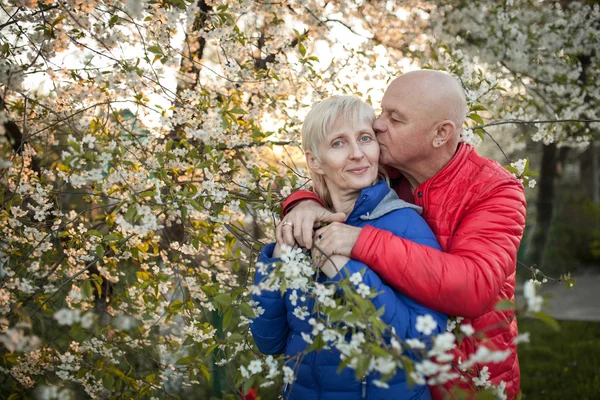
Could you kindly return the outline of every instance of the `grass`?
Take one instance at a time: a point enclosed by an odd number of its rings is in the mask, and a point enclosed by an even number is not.
[[[531,400],[540,399],[548,400],[557,399],[586,399],[593,400],[600,399],[600,322],[587,322],[559,321],[561,331],[554,331],[542,322],[535,320],[525,319],[519,321],[519,332],[531,332],[531,342],[519,345],[518,351],[521,369],[521,388],[523,395],[523,399]]]

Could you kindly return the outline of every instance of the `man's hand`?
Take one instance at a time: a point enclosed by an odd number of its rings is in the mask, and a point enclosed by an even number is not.
[[[331,224],[316,231],[314,235],[315,245],[320,251],[327,255],[340,255],[350,257],[352,249],[354,246],[361,232],[362,228],[355,227],[337,222],[332,222]]]
[[[321,222],[327,223],[336,221],[341,222],[345,221],[346,215],[343,213],[333,213],[327,210],[314,200],[305,200],[292,209],[284,218],[280,224],[276,227],[276,239],[278,243],[293,246],[297,244],[308,249],[312,248],[313,242],[313,228],[318,227]]]
[[[330,279],[336,276],[339,272],[350,259],[349,257],[337,255],[333,255],[328,258],[324,258],[325,260],[324,264],[320,267],[323,273]]]

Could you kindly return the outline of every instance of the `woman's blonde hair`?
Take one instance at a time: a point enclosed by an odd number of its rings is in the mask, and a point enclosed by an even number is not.
[[[318,147],[322,140],[332,131],[343,126],[357,126],[360,122],[368,121],[371,126],[375,119],[373,108],[359,98],[354,96],[334,96],[318,103],[308,113],[303,123],[302,130],[302,146],[305,153],[309,151],[316,160],[319,161]],[[330,194],[323,176],[315,173],[311,170],[310,172],[313,183],[313,190],[324,202],[327,208],[331,209],[333,206]]]

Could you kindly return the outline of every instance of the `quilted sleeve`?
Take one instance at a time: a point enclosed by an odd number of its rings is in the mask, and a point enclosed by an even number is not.
[[[284,216],[292,210],[296,205],[305,200],[313,200],[319,202],[324,208],[324,205],[320,198],[312,191],[299,190],[293,193],[285,199],[282,205],[282,216]]]
[[[427,307],[452,315],[458,315],[469,318],[477,318],[492,308],[495,300],[509,275],[515,271],[517,252],[525,225],[526,203],[523,187],[514,179],[506,179],[497,183],[472,205],[450,240],[445,252],[398,237],[389,232],[371,227],[364,227],[351,254],[353,259],[359,260],[368,265],[390,285]]]
[[[371,300],[376,309],[378,310],[384,307],[384,312],[381,317],[382,321],[394,328],[398,337],[402,339],[418,338],[423,335],[415,329],[417,316],[431,315],[437,323],[437,327],[432,334],[436,334],[445,329],[447,316],[443,314],[429,309],[415,302],[402,294],[395,291],[389,286],[376,274],[371,269],[361,262],[350,259],[340,271],[335,280],[349,277],[356,273],[362,274],[362,283],[369,287],[372,293],[380,293],[376,297]],[[360,273],[364,270],[364,274]]]
[[[288,337],[289,329],[285,304],[285,300],[279,291],[261,291],[261,294],[252,294],[252,300],[256,302],[260,315],[253,319],[250,325],[250,329],[255,342],[259,350],[265,354],[280,354],[284,352]],[[271,258],[275,243],[264,246],[258,261],[267,264],[279,261],[279,259]],[[258,284],[265,276],[256,270],[254,285]]]

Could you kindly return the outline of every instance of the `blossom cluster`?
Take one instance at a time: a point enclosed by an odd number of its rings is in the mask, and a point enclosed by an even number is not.
[[[212,397],[217,382],[227,381],[240,395],[254,385],[278,393],[281,384],[293,384],[295,372],[278,357],[260,357],[248,333],[250,324],[265,311],[249,299],[254,290],[289,290],[296,317],[309,322],[313,331],[303,339],[317,346],[337,348],[349,365],[361,373],[378,372],[387,377],[405,365],[405,351],[420,353],[412,381],[441,382],[454,378],[449,356],[458,339],[445,334],[425,340],[437,327],[424,315],[416,327],[424,337],[402,343],[380,319],[370,300],[377,294],[356,273],[341,283],[349,296],[340,298],[334,286],[314,282],[314,268],[301,250],[287,249],[278,270],[255,264],[257,250],[273,240],[283,198],[309,184],[299,145],[301,121],[315,101],[334,94],[353,93],[377,106],[389,81],[402,70],[438,61],[465,84],[470,108],[462,139],[475,142],[483,137],[482,119],[494,116],[522,121],[542,120],[549,111],[537,112],[532,88],[548,97],[562,118],[596,118],[597,87],[578,80],[586,65],[580,62],[568,70],[564,64],[597,39],[578,30],[598,9],[580,5],[565,10],[564,21],[543,30],[553,42],[541,35],[523,47],[522,20],[543,23],[533,12],[507,14],[494,5],[485,10],[493,24],[477,23],[476,6],[432,2],[431,15],[415,6],[407,13],[395,2],[259,2],[247,0],[166,1],[130,0],[8,0],[0,11],[0,199],[0,331],[2,390],[22,396],[107,398],[136,392],[139,398]],[[583,135],[567,135],[568,130],[538,122],[532,140],[582,146],[596,125],[582,125]],[[522,77],[510,87],[507,72],[498,68],[500,39],[484,30],[500,25],[510,32],[510,72],[534,71],[540,79]],[[557,32],[572,33],[573,42],[563,51],[549,46],[554,63],[533,62],[533,49],[557,44]],[[478,55],[452,29],[460,26],[492,41],[486,48],[494,54]],[[471,363],[493,362],[502,356],[483,349],[474,359],[462,360],[468,375]],[[456,327],[461,338],[476,337],[467,321]],[[255,270],[269,276],[257,288],[250,284]],[[472,23],[443,25],[435,22],[462,16]],[[512,167],[528,178],[528,167],[519,162]],[[531,309],[538,310],[537,295],[531,294]],[[475,377],[487,389],[485,371]],[[320,312],[305,305],[312,298]],[[594,67],[587,74],[594,81]]]

